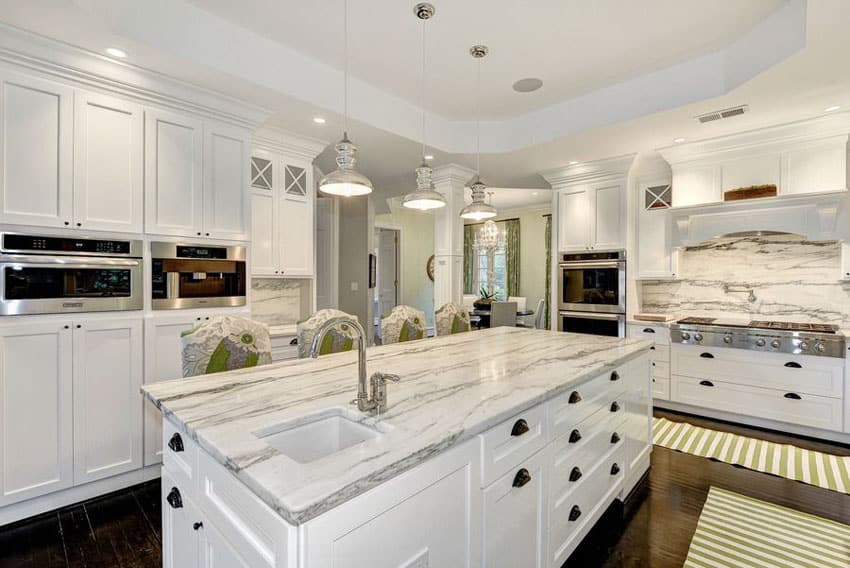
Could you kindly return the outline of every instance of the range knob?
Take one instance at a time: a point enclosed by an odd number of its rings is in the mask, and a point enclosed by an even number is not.
[[[681,336],[683,340],[687,341],[688,340],[691,338],[690,333],[686,332],[682,332]]]
[[[810,346],[808,342],[804,341],[802,341],[799,345],[800,349],[803,351],[808,351]]]
[[[781,344],[779,340],[773,340],[771,343],[771,347],[775,349],[777,349],[779,348]]]
[[[815,343],[814,348],[817,352],[822,353],[826,351],[826,346],[821,342],[819,341]]]
[[[727,344],[730,344],[732,341],[732,336],[730,335],[725,335],[723,338],[723,342]]]
[[[756,342],[756,346],[761,347],[765,346],[766,342],[765,339],[761,338],[759,338]]]
[[[695,333],[694,338],[697,342],[701,342],[703,338],[703,335],[700,333]]]

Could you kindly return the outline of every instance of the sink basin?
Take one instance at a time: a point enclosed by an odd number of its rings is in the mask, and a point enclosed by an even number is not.
[[[388,429],[389,425],[366,425],[361,422],[363,416],[349,410],[339,408],[304,417],[298,420],[274,426],[255,433],[264,442],[298,463],[309,463],[377,437]]]

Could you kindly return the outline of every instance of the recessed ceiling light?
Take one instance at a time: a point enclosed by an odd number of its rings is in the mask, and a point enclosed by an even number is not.
[[[539,194],[539,192],[536,192],[536,191],[532,193],[532,196],[538,196]]]
[[[424,156],[425,161],[426,160],[433,160],[435,156],[428,154]]]
[[[113,57],[120,58],[127,58],[127,53],[120,49],[113,47],[105,48],[105,52],[109,55]]]
[[[684,138],[680,137],[674,139],[673,142],[678,144],[681,143],[685,142],[687,140]]]
[[[541,79],[537,78],[525,78],[517,81],[513,84],[513,89],[517,92],[523,93],[532,92],[537,90],[541,88],[543,83]]]
[[[824,109],[824,112],[833,112],[838,110],[842,107],[838,105],[833,105],[835,106],[831,106]]]
[[[570,160],[569,165],[574,165],[578,164],[578,161],[571,161]]]
[[[313,122],[317,124],[324,124],[326,123],[326,119],[322,117],[318,117],[318,116],[313,118]]]

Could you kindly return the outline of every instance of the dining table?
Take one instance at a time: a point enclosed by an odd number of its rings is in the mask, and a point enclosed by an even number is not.
[[[490,321],[491,309],[475,308],[469,311],[469,315],[472,317],[479,317],[479,328],[490,328]],[[532,309],[517,309],[516,314],[518,318],[522,317],[533,316],[536,312]]]

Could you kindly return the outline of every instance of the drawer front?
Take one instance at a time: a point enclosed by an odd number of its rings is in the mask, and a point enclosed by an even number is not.
[[[166,419],[163,423],[163,465],[174,478],[177,483],[193,490],[197,485],[197,475],[198,449],[197,444],[187,435]]]
[[[843,419],[842,400],[838,399],[781,390],[776,390],[674,375],[671,382],[672,390],[671,395],[672,401],[729,412],[806,426],[830,430],[841,431]]]
[[[644,339],[654,340],[659,345],[670,345],[670,330],[665,326],[642,324],[629,324],[627,327],[627,333],[629,338]]]
[[[624,451],[620,448],[604,458],[570,494],[568,498],[564,499],[552,510],[549,523],[550,528],[548,541],[549,551],[548,561],[550,566],[561,566],[587,531],[616,497],[623,487],[626,466]]]
[[[298,358],[298,350],[297,346],[291,346],[287,345],[285,346],[277,348],[273,347],[271,353],[273,363],[274,362]]]
[[[670,345],[665,345],[657,344],[651,347],[651,355],[652,361],[657,362],[664,362],[669,363],[670,359]]]
[[[555,438],[573,429],[582,421],[603,408],[609,408],[614,401],[621,396],[627,387],[623,367],[604,374],[576,387],[565,393],[551,400],[549,415],[551,436]],[[618,380],[610,380],[616,376]]]
[[[672,350],[671,373],[677,375],[786,391],[800,392],[815,395],[839,398],[843,396],[843,359],[755,352],[745,350],[676,345]]]
[[[652,395],[653,399],[662,400],[670,400],[670,379],[666,379],[657,377],[652,377]]]
[[[669,380],[670,374],[670,364],[667,362],[653,361],[652,366],[652,376],[655,377]]]
[[[625,430],[627,415],[623,413],[612,414],[602,409],[553,442],[549,454],[550,468],[549,491],[551,496],[550,507],[553,515],[559,503],[563,503],[607,454],[624,445],[627,437]]]
[[[546,413],[546,405],[539,405],[515,416],[480,435],[482,447],[482,486],[486,486],[506,474],[545,446],[548,441]]]

